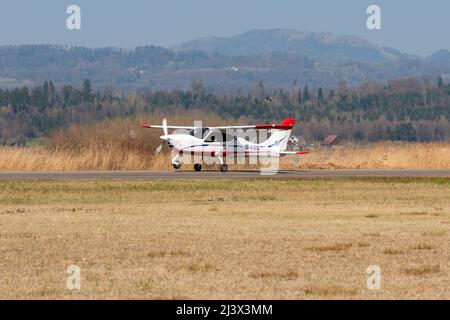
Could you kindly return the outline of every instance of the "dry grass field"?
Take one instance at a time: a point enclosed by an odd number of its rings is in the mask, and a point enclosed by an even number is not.
[[[170,152],[165,152],[155,155],[154,150],[160,142],[156,140],[149,140],[149,145],[125,146],[118,142],[98,142],[93,139],[94,144],[83,146],[79,149],[65,148],[47,148],[40,146],[27,148],[15,147],[0,147],[0,170],[15,171],[39,171],[54,170],[58,171],[71,170],[162,170],[171,169]],[[282,158],[280,164],[280,169],[450,169],[450,143],[405,143],[384,142],[361,145],[348,143],[330,148],[322,147],[312,150],[310,154],[299,156],[290,156]],[[239,169],[248,168],[250,165],[238,165],[230,167]],[[183,167],[192,170],[192,165],[188,165]]]
[[[450,169],[450,143],[445,142],[419,143],[391,142],[387,141],[383,142],[366,144],[348,143],[330,148],[319,148],[300,158],[292,157],[286,158],[286,166],[289,167],[307,169]]]
[[[450,181],[443,179],[372,179],[350,180],[224,180],[136,182],[94,181],[20,181],[0,182],[0,298],[75,299],[87,298],[210,299],[372,299],[429,298],[450,299],[449,254],[450,197]],[[66,287],[66,268],[73,263],[81,268],[81,290],[70,291]],[[381,290],[368,290],[366,269],[371,265],[379,265],[381,269]]]
[[[171,169],[170,159],[171,155],[166,146],[159,155],[154,152],[162,142],[160,138],[162,131],[140,128],[141,123],[157,123],[165,116],[161,114],[150,114],[131,118],[116,118],[93,123],[75,124],[52,131],[43,144],[26,147],[12,147],[0,146],[0,170],[15,171],[37,171],[50,170],[54,171],[75,170],[160,170]],[[345,142],[331,148],[317,147],[308,155],[284,157],[281,162],[281,169],[382,169],[450,169],[450,142],[421,143],[385,142],[361,144]],[[226,125],[252,123],[252,120],[243,118],[238,120],[223,119],[214,114],[189,112],[175,116],[170,114],[170,124],[179,125],[193,123],[195,119],[208,119],[203,125]],[[238,165],[237,169],[248,168],[248,165]]]

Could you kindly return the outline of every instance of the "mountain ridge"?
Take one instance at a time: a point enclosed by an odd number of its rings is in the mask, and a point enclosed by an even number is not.
[[[56,85],[69,84],[78,85],[88,78],[98,87],[116,87],[126,90],[145,89],[149,90],[172,89],[189,89],[193,79],[202,80],[207,88],[217,92],[251,91],[262,80],[267,87],[292,88],[293,83],[315,87],[332,87],[344,80],[351,86],[370,81],[383,83],[398,78],[429,76],[436,77],[442,75],[450,79],[450,51],[442,49],[425,58],[401,52],[393,48],[375,45],[364,39],[353,36],[346,36],[278,28],[269,30],[257,29],[232,37],[211,37],[191,41],[186,44],[168,48],[150,45],[137,47],[133,49],[124,49],[115,47],[91,48],[53,44],[39,45],[0,46],[0,88],[8,88],[37,85],[46,80],[53,80]]]
[[[337,35],[326,32],[320,32],[300,31],[293,29],[273,28],[275,29],[255,29],[234,36],[226,37],[209,37],[194,39],[169,48],[176,50],[200,50],[209,53],[216,52],[233,56],[259,54],[274,52],[291,52],[303,54],[311,58],[323,61],[340,62],[357,61],[375,63],[383,63],[395,61],[412,57],[412,55],[403,53],[398,50],[392,48],[379,46],[372,43],[365,39],[351,35]]]

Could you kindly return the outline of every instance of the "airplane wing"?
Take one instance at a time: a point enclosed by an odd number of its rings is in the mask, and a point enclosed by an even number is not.
[[[292,129],[295,123],[296,123],[296,119],[292,118],[287,118],[280,123],[278,124],[258,124],[254,125],[234,126],[228,126],[214,127],[210,127],[210,129],[224,130],[229,129],[252,129],[250,128],[259,129],[275,129],[288,130]]]
[[[216,130],[239,129],[273,129],[288,130],[292,129],[295,123],[296,123],[296,119],[292,118],[289,118],[278,124],[263,124],[249,125],[231,126],[227,126],[205,127],[211,130]],[[167,126],[168,129],[186,129],[188,130],[196,128],[192,126]],[[164,127],[161,125],[154,125],[144,124],[140,127],[147,128],[158,128],[162,129]]]
[[[299,155],[306,154],[310,153],[310,151],[306,150],[302,151],[280,151],[279,154],[282,155]]]
[[[204,127],[206,128],[218,130],[235,129],[246,129],[255,128],[255,125],[249,125],[245,126],[233,126],[213,127]],[[167,129],[188,129],[186,130],[196,129],[196,127],[190,126],[173,126],[169,125],[168,124]],[[142,124],[141,127],[146,128],[156,128],[161,129],[164,127],[161,125],[156,125]]]
[[[165,126],[169,129],[187,129],[185,130],[195,129],[195,127],[191,126]],[[142,124],[141,127],[144,128],[154,128],[163,129],[163,126],[161,125],[156,125]]]

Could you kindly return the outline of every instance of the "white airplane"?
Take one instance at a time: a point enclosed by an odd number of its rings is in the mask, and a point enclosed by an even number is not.
[[[279,124],[263,124],[236,126],[207,127],[207,128],[187,126],[167,126],[167,119],[163,119],[162,125],[154,125],[144,124],[140,127],[147,128],[158,128],[163,130],[164,135],[160,137],[172,150],[175,155],[172,159],[172,164],[174,169],[179,169],[182,163],[180,155],[194,155],[194,169],[201,172],[203,158],[216,158],[220,164],[220,171],[225,172],[228,170],[227,161],[227,157],[264,157],[266,158],[275,157],[279,158],[286,155],[303,154],[309,153],[309,151],[287,151],[287,146],[291,131],[297,119],[292,118],[287,118]],[[265,141],[258,143],[250,141],[241,136],[252,136],[247,134],[250,129],[253,129],[252,133],[264,129],[271,135]],[[168,129],[176,129],[175,133],[169,134]],[[157,150],[158,153],[162,149],[162,144]],[[256,138],[256,133],[252,137]]]

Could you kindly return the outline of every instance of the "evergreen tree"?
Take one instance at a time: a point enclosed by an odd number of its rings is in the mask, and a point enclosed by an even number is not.
[[[444,87],[444,82],[442,76],[439,76],[438,79],[438,88],[441,89]]]
[[[310,94],[307,86],[305,85],[303,92],[303,101],[306,102],[306,101],[310,100]]]
[[[318,96],[317,96],[319,103],[323,103],[324,99],[324,96],[322,88],[320,87],[318,91]]]
[[[85,101],[90,101],[91,99],[91,91],[92,93],[91,83],[89,79],[86,79],[83,83],[83,97]]]
[[[301,104],[303,100],[302,97],[302,92],[300,88],[297,93],[297,100],[299,104]]]

